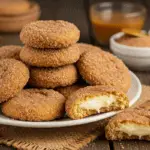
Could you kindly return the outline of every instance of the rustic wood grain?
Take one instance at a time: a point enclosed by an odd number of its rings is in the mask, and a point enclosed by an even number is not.
[[[139,150],[138,146],[138,142],[136,141],[114,141],[113,144],[113,149],[116,150]]]
[[[150,150],[150,142],[148,141],[138,141],[139,150]]]
[[[150,72],[135,72],[135,73],[138,77],[140,79],[141,83],[146,85],[150,85]]]
[[[4,145],[0,145],[0,150],[16,150],[14,148],[8,147]]]
[[[136,140],[132,141],[114,141],[113,144],[113,150],[150,150],[150,142],[146,141],[139,141]]]
[[[12,33],[14,34],[7,33],[9,34],[5,33],[0,33],[0,46],[5,45],[13,45],[11,44],[18,45],[22,45],[22,44],[19,38],[19,33]]]
[[[86,147],[81,150],[110,150],[109,143],[107,140],[98,140],[97,138],[97,140],[91,143]]]

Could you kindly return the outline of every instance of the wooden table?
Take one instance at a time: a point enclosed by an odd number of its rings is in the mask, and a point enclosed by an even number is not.
[[[41,20],[42,19],[60,19],[67,20],[71,22],[74,22],[79,28],[81,32],[81,36],[80,41],[83,42],[95,44],[96,43],[94,39],[92,37],[92,32],[91,32],[89,23],[87,15],[88,13],[88,8],[90,3],[93,3],[99,0],[47,0],[41,1],[43,0],[36,0],[40,3],[42,10]],[[150,150],[150,142],[144,141],[132,140],[134,141],[116,141],[114,142],[105,140],[105,139],[98,138],[93,142],[91,143],[85,148],[82,150]],[[0,36],[2,36],[2,40],[0,37],[0,41],[1,45],[14,44],[21,44],[20,40],[19,39],[19,33],[10,34],[8,33],[0,33]],[[149,72],[143,72],[145,73],[140,72],[136,72],[137,75],[140,79],[143,84],[145,84],[150,85],[150,76]],[[136,0],[137,1],[144,4],[148,9],[150,6],[150,2],[147,0]],[[3,145],[0,145],[0,150],[12,150],[14,149]],[[148,29],[150,26],[150,19],[146,20],[145,29]],[[147,14],[150,14],[149,10]],[[131,0],[134,1],[136,1],[135,0]]]

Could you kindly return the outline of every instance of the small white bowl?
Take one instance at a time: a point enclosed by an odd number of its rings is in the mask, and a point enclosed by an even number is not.
[[[117,42],[116,43],[116,38],[117,39],[121,38],[124,34],[123,32],[119,32],[119,33],[113,35],[110,39],[110,48],[114,54],[124,61],[128,67],[134,70],[142,71],[146,71],[150,70],[150,47],[138,47],[128,46],[121,44]]]

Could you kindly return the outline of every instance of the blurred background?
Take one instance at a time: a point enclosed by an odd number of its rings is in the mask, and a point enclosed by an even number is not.
[[[93,35],[93,30],[92,30],[89,17],[90,11],[89,11],[92,4],[99,2],[104,2],[106,1],[98,0],[35,0],[39,5],[40,6],[41,14],[40,19],[43,20],[49,20],[51,19],[56,20],[60,19],[62,20],[66,20],[74,23],[77,25],[81,32],[81,36],[80,41],[83,42],[95,44],[97,44],[96,40],[94,40]],[[8,44],[21,44],[21,43],[18,36],[16,35],[19,35],[19,31],[18,33],[10,33],[4,32],[6,33],[1,32],[0,34],[1,38],[1,44],[4,45],[7,43]],[[133,2],[137,4],[138,3],[144,5],[147,10],[147,12],[145,13],[149,14],[150,12],[150,8],[149,10],[150,5],[150,1],[148,0],[131,0],[127,1],[127,0],[123,2]],[[148,30],[150,25],[150,22],[149,15],[147,15],[144,25],[144,29]],[[116,2],[120,2],[123,0],[114,0],[111,2],[118,1]],[[2,2],[3,1],[8,1],[6,0],[0,0],[1,6]],[[19,24],[23,21],[20,21],[16,23]],[[0,27],[1,25],[1,18],[0,20]],[[16,0],[11,0],[14,1]],[[22,1],[24,0],[19,0]]]
[[[91,37],[91,29],[89,25],[88,19],[90,6],[93,4],[100,2],[106,2],[108,1],[100,0],[47,0],[41,1],[43,0],[37,0],[40,5],[42,10],[41,19],[60,19],[67,20],[76,24],[79,28],[81,32],[81,36],[80,41],[87,42],[95,42],[90,40],[93,40],[88,38]],[[149,13],[150,1],[148,0],[112,0],[109,2],[129,2],[138,3],[143,5],[147,8],[148,12],[146,13]],[[144,29],[148,29],[150,24],[150,19],[147,18],[144,27]]]

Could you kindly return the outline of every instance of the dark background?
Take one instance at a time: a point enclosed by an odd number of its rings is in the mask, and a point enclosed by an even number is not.
[[[74,23],[77,25],[81,32],[81,36],[80,41],[83,42],[95,44],[95,42],[92,37],[91,29],[89,25],[88,16],[88,9],[92,3],[98,2],[104,0],[36,0],[39,4],[41,7],[41,17],[40,19],[44,20],[48,20],[52,19],[55,20],[60,19],[69,21]],[[21,44],[18,34],[3,34],[1,33],[0,35],[3,36],[2,45],[11,44]],[[150,12],[150,0],[123,0],[126,1],[140,3],[144,5],[147,9],[148,10],[147,13],[148,13],[146,22],[144,28],[148,30],[150,25],[150,20],[149,16]],[[121,0],[112,0],[115,1],[123,1]],[[6,40],[7,38],[7,42]]]
[[[79,28],[81,32],[81,37],[80,41],[90,42],[89,41],[89,35],[90,33],[88,27],[88,22],[87,18],[88,12],[88,7],[93,3],[104,1],[105,0],[35,0],[41,5],[42,11],[41,19],[58,19],[67,20],[76,24]],[[150,0],[123,0],[126,1],[140,3],[144,5],[148,10],[150,6]],[[145,28],[148,29],[149,27],[148,22],[149,22],[150,25],[150,18],[149,21],[147,19],[146,21]],[[114,1],[123,1],[121,0],[111,0]]]

